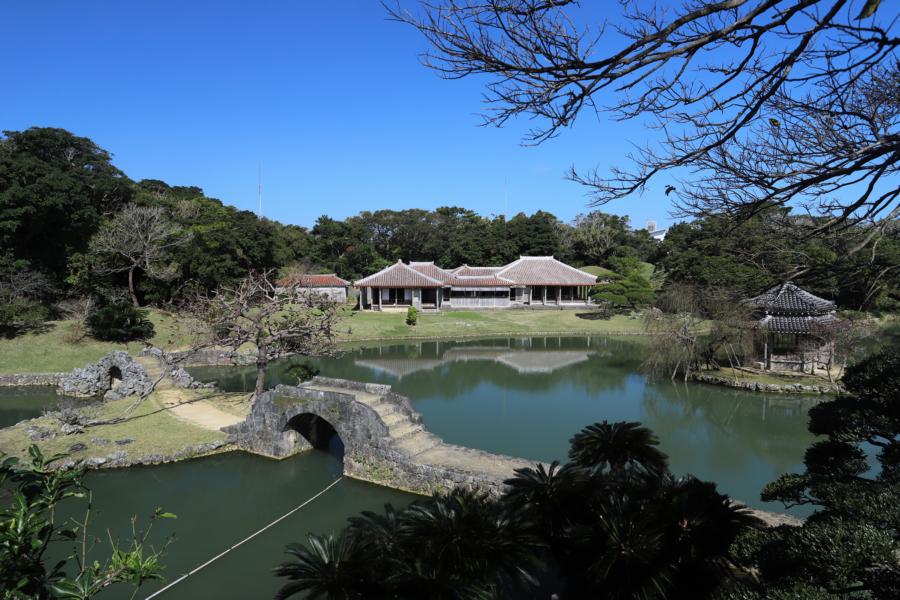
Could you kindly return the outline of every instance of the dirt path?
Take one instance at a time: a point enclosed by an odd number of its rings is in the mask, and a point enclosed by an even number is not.
[[[211,430],[218,431],[223,427],[241,422],[245,418],[224,411],[197,396],[189,398],[190,391],[179,389],[159,390],[153,394],[154,399],[162,406],[167,408],[169,413],[178,418],[203,428]]]

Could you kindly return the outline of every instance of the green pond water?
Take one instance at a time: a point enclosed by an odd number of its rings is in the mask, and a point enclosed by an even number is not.
[[[570,436],[583,427],[598,420],[639,420],[656,431],[676,473],[689,473],[718,482],[720,489],[758,508],[782,510],[759,502],[759,490],[779,474],[800,469],[803,453],[813,438],[806,430],[806,412],[819,398],[758,394],[710,386],[649,381],[640,371],[644,342],[629,338],[562,338],[553,337],[385,344],[345,348],[341,355],[331,359],[282,361],[272,367],[268,383],[296,383],[296,365],[314,365],[323,375],[389,384],[412,400],[430,430],[453,443],[539,460],[565,459]],[[110,528],[117,534],[126,534],[132,514],[144,521],[156,505],[178,514],[178,520],[161,522],[153,536],[157,541],[172,533],[177,537],[164,560],[170,581],[240,540],[320,491],[340,475],[340,459],[323,452],[312,452],[280,462],[237,452],[170,465],[89,473],[86,481],[93,493],[93,529],[98,534]],[[308,532],[322,533],[342,529],[348,517],[365,510],[380,510],[385,502],[403,506],[416,497],[345,478],[318,500],[165,593],[158,598],[270,598],[281,583],[270,572],[282,560],[285,543],[303,540]],[[53,403],[54,395],[41,387],[0,391],[0,419],[4,425],[39,414],[42,407]],[[193,375],[231,390],[251,390],[254,379],[253,368],[191,368]],[[160,586],[153,584],[138,596],[142,598]],[[103,597],[128,598],[129,591]]]
[[[801,469],[803,453],[814,438],[807,430],[807,410],[822,398],[809,396],[764,394],[714,386],[650,380],[640,372],[645,342],[632,338],[551,337],[422,342],[348,348],[335,359],[282,361],[272,369],[267,384],[296,383],[295,366],[302,363],[317,367],[324,376],[391,384],[398,393],[408,396],[423,417],[426,427],[449,442],[535,460],[565,460],[571,436],[586,425],[603,419],[640,421],[656,432],[676,474],[693,474],[719,483],[720,489],[755,507],[776,511],[784,508],[758,500],[761,488],[782,473]],[[251,390],[254,382],[254,368],[191,368],[193,375],[231,390]]]
[[[20,387],[0,387],[0,428],[8,427],[23,420],[39,417],[44,409],[57,407],[60,400],[52,387],[42,386],[24,386]]]

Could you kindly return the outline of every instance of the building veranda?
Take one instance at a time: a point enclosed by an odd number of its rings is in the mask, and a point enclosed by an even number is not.
[[[476,267],[464,265],[451,270],[444,269],[431,262],[398,262],[353,284],[360,290],[359,307],[363,310],[387,310],[414,307],[421,310],[461,309],[496,309],[522,307],[535,307],[572,308],[583,307],[590,303],[589,290],[597,282],[595,276],[565,264],[551,256],[535,257],[524,256],[507,265],[499,267]]]

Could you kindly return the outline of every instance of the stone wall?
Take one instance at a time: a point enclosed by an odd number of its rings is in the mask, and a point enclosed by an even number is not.
[[[25,373],[23,374],[14,374],[0,375],[0,387],[35,386],[58,386],[64,377],[66,377],[67,373]]]
[[[154,382],[149,378],[144,369],[131,355],[124,351],[113,351],[99,361],[74,370],[68,375],[62,378],[58,386],[58,394],[79,397],[91,397],[102,396],[107,400],[117,400],[133,394],[145,395],[151,392]],[[113,381],[112,374],[116,368],[120,377],[118,381]]]
[[[692,375],[691,379],[698,382],[737,388],[753,391],[787,394],[822,394],[835,395],[840,393],[842,389],[839,384],[821,385],[788,384],[769,384],[750,381],[743,381],[721,376],[701,374]]]
[[[204,349],[200,350],[191,350],[171,352],[165,353],[169,361],[184,366],[222,366],[245,365],[254,364],[256,359],[254,354],[250,352],[237,352],[221,349]]]

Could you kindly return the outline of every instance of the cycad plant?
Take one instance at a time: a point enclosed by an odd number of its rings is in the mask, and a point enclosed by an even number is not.
[[[506,491],[498,498],[462,488],[416,502],[400,512],[387,505],[384,515],[367,512],[350,520],[350,526],[341,538],[310,538],[310,547],[294,546],[289,550],[295,559],[275,570],[290,580],[277,597],[286,598],[300,592],[325,600],[427,598],[476,600],[502,598],[576,598],[643,599],[684,597],[703,598],[734,572],[727,553],[735,536],[758,522],[716,489],[715,485],[692,477],[676,478],[668,472],[667,457],[659,450],[656,436],[638,423],[599,423],[588,426],[572,438],[569,463],[520,469],[506,483]]]

